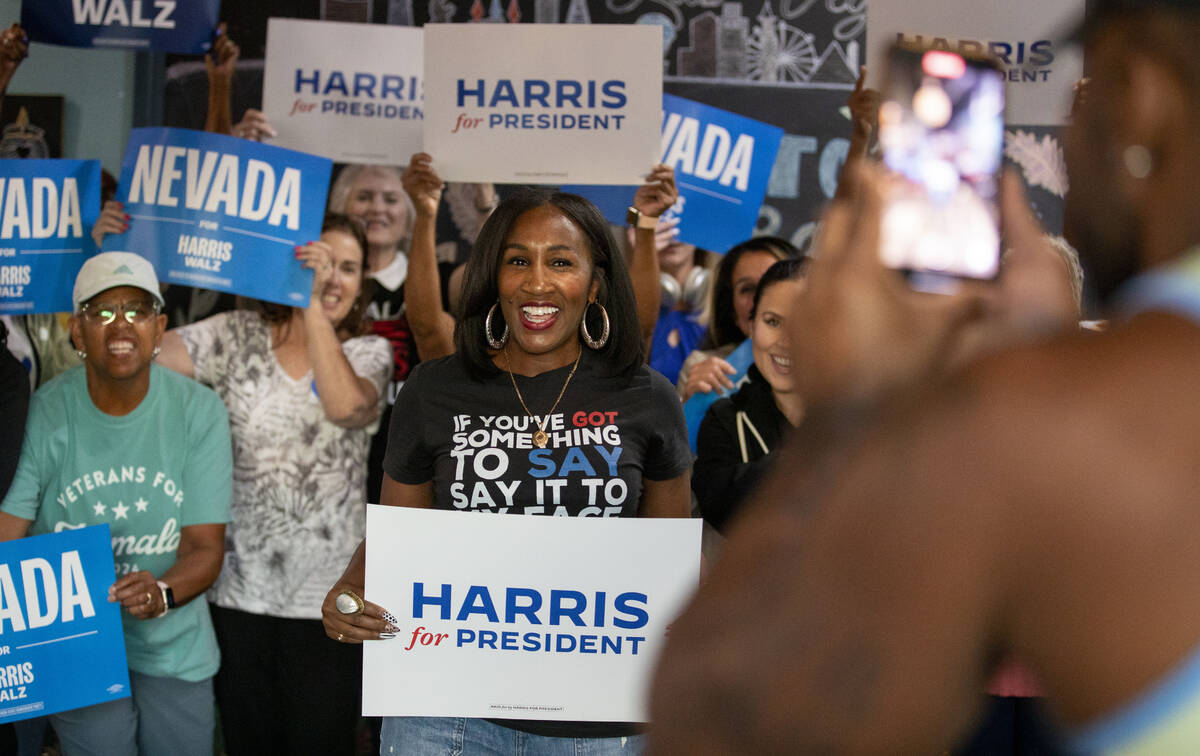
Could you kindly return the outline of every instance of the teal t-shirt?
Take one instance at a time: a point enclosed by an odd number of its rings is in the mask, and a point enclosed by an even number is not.
[[[231,447],[226,408],[212,389],[153,364],[148,394],[134,411],[120,418],[102,413],[90,400],[83,366],[72,368],[38,390],[32,398],[17,474],[0,510],[31,521],[30,536],[108,522],[118,576],[145,569],[158,577],[174,564],[182,527],[229,522],[232,481]],[[198,598],[157,618],[142,621],[122,612],[129,668],[142,674],[198,681],[213,676],[219,665],[219,653],[205,600]]]

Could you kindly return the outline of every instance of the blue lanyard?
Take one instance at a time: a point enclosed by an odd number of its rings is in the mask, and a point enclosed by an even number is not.
[[[1200,247],[1188,252],[1177,261],[1161,268],[1139,275],[1124,285],[1116,297],[1117,312],[1125,319],[1149,310],[1169,311],[1200,324]]]

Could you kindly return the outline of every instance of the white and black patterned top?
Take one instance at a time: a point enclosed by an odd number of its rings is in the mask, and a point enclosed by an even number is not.
[[[297,381],[286,374],[271,349],[270,329],[255,312],[233,311],[178,329],[194,365],[196,379],[213,387],[228,408],[234,457],[232,520],[226,531],[226,549],[223,571],[207,597],[222,607],[279,617],[313,619],[320,617],[320,606],[329,588],[336,582],[365,532],[364,492],[368,443],[378,423],[356,429],[344,429],[325,419],[311,371]],[[373,382],[382,406],[393,360],[388,341],[372,335],[347,340],[341,346],[355,373]]]

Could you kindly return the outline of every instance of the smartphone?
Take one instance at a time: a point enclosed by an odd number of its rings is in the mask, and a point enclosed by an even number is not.
[[[884,164],[893,175],[886,190],[881,232],[881,258],[887,266],[907,272],[912,283],[931,286],[961,278],[993,279],[999,271],[1000,249],[999,181],[1003,157],[1005,80],[998,64],[987,58],[961,55],[955,52],[897,46],[890,49],[886,84],[879,113],[879,141]]]

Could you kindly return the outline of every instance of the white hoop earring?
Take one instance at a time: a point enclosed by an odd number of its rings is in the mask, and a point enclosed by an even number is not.
[[[75,353],[81,361],[86,360],[87,356],[87,351],[79,349],[74,349]]]
[[[504,331],[498,340],[493,334],[492,321],[493,315],[499,305],[498,300],[489,310],[485,318],[485,336],[488,344],[492,349],[497,350],[502,349],[509,335],[509,329],[507,323],[504,324]]]
[[[589,302],[585,308],[584,315],[580,323],[580,330],[581,336],[588,347],[594,350],[600,350],[606,345],[610,335],[610,322],[605,308],[597,302]],[[603,325],[601,336],[598,340],[592,338],[587,329],[586,319],[588,311],[593,304],[599,307],[602,313]]]

